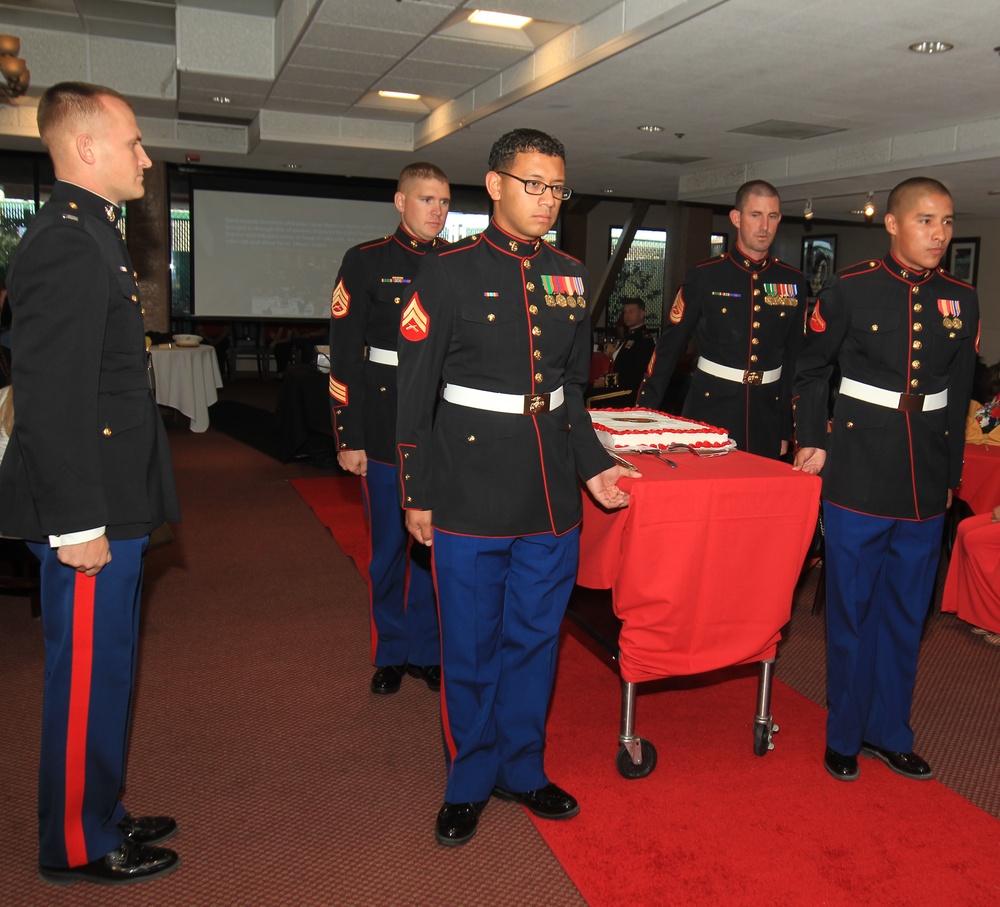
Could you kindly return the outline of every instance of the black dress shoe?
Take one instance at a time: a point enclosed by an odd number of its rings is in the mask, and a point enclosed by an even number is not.
[[[441,844],[447,846],[459,846],[464,844],[474,836],[477,830],[479,817],[486,804],[485,800],[478,802],[456,803],[445,802],[438,814],[436,821],[435,834],[436,840]]]
[[[393,694],[399,690],[406,669],[406,665],[390,665],[378,667],[371,681],[371,692],[378,694]]]
[[[425,681],[430,690],[436,692],[440,690],[441,684],[441,670],[439,665],[433,665],[423,666],[408,664],[406,670],[409,675]]]
[[[919,780],[927,780],[933,778],[933,772],[928,763],[915,753],[903,753],[886,750],[863,742],[861,748],[861,753],[869,758],[877,758],[883,761],[895,772],[903,776]]]
[[[119,823],[119,827],[128,839],[137,844],[147,845],[158,844],[176,835],[178,831],[178,824],[173,818],[164,816],[152,816],[136,817],[126,814],[125,818]]]
[[[493,793],[498,799],[516,802],[528,808],[532,813],[541,818],[550,819],[559,819],[570,818],[577,815],[580,810],[577,800],[552,782],[542,788],[521,793],[512,792],[499,787],[494,788]]]
[[[827,746],[824,759],[824,766],[828,773],[838,780],[847,781],[852,781],[858,778],[859,770],[857,756],[853,755],[849,756],[841,754]]]
[[[102,885],[124,885],[137,883],[166,875],[179,865],[180,859],[174,851],[164,848],[138,844],[126,838],[119,847],[99,859],[80,866],[69,868],[59,868],[39,866],[39,876],[43,881],[56,885],[70,885],[80,880]]]

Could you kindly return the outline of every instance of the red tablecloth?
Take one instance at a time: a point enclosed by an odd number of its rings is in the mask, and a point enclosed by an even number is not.
[[[957,494],[977,514],[989,512],[1000,503],[1000,445],[966,444],[965,448],[962,481]]]
[[[589,588],[612,588],[614,611],[623,624],[619,639],[621,677],[631,682],[697,673],[771,657],[790,614],[793,591],[814,532],[821,484],[819,478],[792,471],[789,465],[738,451],[723,457],[700,459],[689,453],[671,454],[676,470],[649,455],[625,455],[643,473],[642,479],[622,479],[622,486],[632,493],[629,508],[608,514],[586,495],[578,583]]]

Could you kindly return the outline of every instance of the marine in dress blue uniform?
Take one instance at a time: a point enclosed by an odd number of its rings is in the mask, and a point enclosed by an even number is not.
[[[436,821],[436,839],[444,845],[464,844],[475,833],[480,813],[490,795],[518,801],[544,818],[569,818],[580,810],[576,800],[547,779],[543,764],[544,722],[554,676],[559,627],[575,579],[582,508],[580,480],[608,507],[623,506],[628,498],[614,483],[621,473],[597,440],[583,402],[590,357],[590,306],[584,266],[540,239],[552,226],[567,191],[562,145],[537,130],[514,130],[493,146],[485,185],[496,206],[487,230],[424,259],[403,311],[400,327],[400,400],[397,431],[399,482],[409,530],[420,543],[433,546],[442,640],[442,707],[448,766],[445,801]]]
[[[726,429],[738,448],[775,459],[785,453],[792,434],[791,391],[795,362],[803,343],[806,293],[803,273],[769,254],[780,219],[780,200],[774,187],[764,181],[752,181],[739,188],[730,218],[739,231],[734,249],[690,268],[668,314],[636,404],[659,410],[677,364],[693,333],[700,353],[681,415]]]
[[[150,166],[129,103],[108,88],[65,82],[48,89],[38,106],[39,131],[51,154],[57,179],[49,200],[33,220],[12,257],[8,278],[13,316],[13,385],[17,385],[15,425],[0,470],[0,532],[25,539],[41,562],[41,594],[45,644],[45,676],[39,784],[40,877],[57,885],[83,880],[109,885],[159,877],[177,866],[178,856],[170,849],[152,846],[178,830],[171,817],[130,817],[118,798],[125,782],[126,753],[136,664],[143,557],[151,530],[178,515],[169,451],[162,422],[150,388],[141,304],[132,265],[121,233],[121,202],[143,195],[142,171]]]
[[[395,467],[395,430],[397,399],[397,340],[402,304],[422,257],[444,243],[436,237],[444,227],[451,195],[444,173],[432,164],[416,163],[403,168],[394,201],[402,220],[394,234],[351,248],[345,255],[332,293],[330,328],[331,364],[329,391],[339,462],[344,469],[361,476],[371,553],[369,568],[372,663],[378,667],[370,683],[373,693],[395,694],[406,671],[424,679],[433,691],[440,687],[440,651],[436,603],[428,553],[419,546],[411,546],[399,506]]]
[[[795,385],[798,442],[795,467],[814,473],[822,469],[827,580],[827,771],[842,781],[858,777],[857,753],[881,759],[897,772],[912,778],[931,778],[930,766],[912,751],[914,736],[909,721],[921,631],[933,592],[946,507],[961,479],[965,418],[971,390],[979,326],[979,307],[975,290],[937,267],[952,236],[953,204],[947,189],[935,180],[917,178],[900,183],[890,196],[885,224],[891,236],[890,252],[884,259],[865,261],[839,273],[823,293],[809,322],[808,341],[799,361]],[[828,433],[828,384],[835,362],[843,373]]]

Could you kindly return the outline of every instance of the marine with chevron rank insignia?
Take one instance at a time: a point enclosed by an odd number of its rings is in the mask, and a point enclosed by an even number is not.
[[[437,613],[428,553],[417,545],[412,552],[398,503],[394,463],[397,396],[397,349],[401,318],[409,322],[417,313],[403,305],[409,285],[422,259],[447,244],[438,236],[444,228],[450,204],[450,191],[446,175],[434,164],[419,162],[402,169],[393,201],[401,219],[395,233],[351,248],[345,255],[330,296],[330,404],[340,466],[362,479],[372,554],[370,563],[371,659],[376,669],[369,687],[376,694],[395,694],[407,672],[425,681],[432,691],[440,687]]]

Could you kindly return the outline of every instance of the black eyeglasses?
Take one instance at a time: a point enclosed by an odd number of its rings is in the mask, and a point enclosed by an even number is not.
[[[546,191],[551,189],[554,197],[558,200],[567,200],[572,196],[573,190],[568,187],[560,185],[549,185],[537,180],[527,180],[505,171],[495,171],[502,175],[506,175],[517,180],[523,184],[526,193],[533,196],[540,196],[544,195]]]

